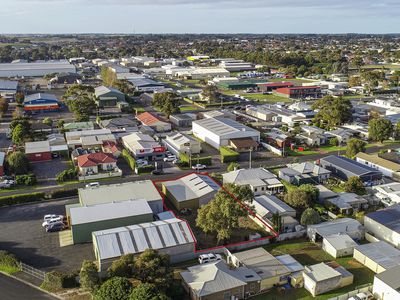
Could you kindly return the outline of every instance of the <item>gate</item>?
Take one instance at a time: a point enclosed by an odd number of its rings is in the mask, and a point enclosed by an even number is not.
[[[29,275],[41,280],[42,281],[44,281],[46,273],[46,272],[40,270],[26,264],[22,262],[20,263],[21,271]]]

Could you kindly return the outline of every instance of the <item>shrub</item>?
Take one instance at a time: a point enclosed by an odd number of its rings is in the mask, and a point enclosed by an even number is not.
[[[240,164],[236,162],[232,162],[228,165],[227,170],[229,172],[236,170],[234,169],[238,169],[240,168]]]
[[[34,202],[38,201],[42,201],[45,197],[45,193],[43,192],[38,192],[34,193],[28,194],[23,194],[7,196],[0,197],[0,206],[10,205],[24,203]]]
[[[19,271],[20,268],[19,263],[16,257],[12,254],[6,251],[2,250],[0,250],[0,270],[2,271],[10,274]]]
[[[52,191],[49,193],[47,195],[48,198],[54,199],[68,197],[77,196],[78,194],[78,189],[61,189],[63,190],[58,190]]]
[[[136,165],[136,161],[135,160],[129,153],[126,149],[123,149],[121,155],[122,153],[122,156],[126,161],[131,169],[134,170],[135,170]]]
[[[193,157],[193,155],[191,159],[192,165],[198,164],[196,163],[203,164],[208,166],[212,165],[212,158],[211,156],[201,157]],[[184,153],[180,153],[179,158],[183,166],[189,166],[190,162],[190,156]]]
[[[319,213],[315,210],[311,208],[308,208],[302,213],[300,223],[303,225],[308,225],[317,224],[321,222],[321,219]]]
[[[74,180],[76,180],[78,175],[78,169],[76,168],[72,168],[65,170],[56,175],[56,179],[58,183]]]
[[[239,155],[239,153],[227,147],[222,146],[219,149],[221,157],[221,162],[224,163],[230,162],[234,162],[238,161]]]
[[[154,170],[156,168],[152,165],[144,165],[146,166],[142,166],[138,168],[137,169],[137,173],[139,174],[148,173]]]
[[[98,271],[96,266],[92,261],[84,260],[79,274],[80,278],[81,287],[92,292],[98,287],[100,280],[99,281]]]
[[[119,277],[115,277],[110,279],[103,283],[99,289],[95,294],[95,300],[128,300],[133,288],[133,287],[129,280],[125,278]]]
[[[107,270],[109,277],[129,277],[132,275],[133,271],[133,266],[134,258],[132,254],[128,254],[121,257],[117,260],[113,261],[112,265]]]
[[[63,273],[55,271],[51,271],[53,272],[47,272],[45,276],[45,278],[42,284],[41,283],[41,288],[51,292],[55,292],[60,290],[64,288],[74,288],[78,286],[78,282],[76,280],[77,274],[73,273]]]
[[[37,179],[35,175],[36,174],[30,173],[32,174],[22,175],[17,175],[16,178],[16,184],[21,185],[32,186],[36,184],[37,183]]]

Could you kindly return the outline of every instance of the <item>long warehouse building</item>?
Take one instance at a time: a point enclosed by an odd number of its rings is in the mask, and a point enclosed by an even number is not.
[[[4,63],[0,64],[0,78],[19,77],[41,77],[49,74],[60,73],[76,73],[76,69],[74,65],[70,64],[67,60],[53,60],[51,61],[23,62],[9,63]]]

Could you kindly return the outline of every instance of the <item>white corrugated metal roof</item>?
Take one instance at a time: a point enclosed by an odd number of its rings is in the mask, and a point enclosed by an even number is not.
[[[235,133],[240,132],[254,133],[254,135],[259,135],[258,131],[240,123],[228,118],[208,118],[200,120],[191,123],[196,124],[210,131],[219,136],[223,136]]]
[[[115,258],[125,254],[135,254],[140,253],[147,249],[160,249],[187,244],[194,243],[195,241],[186,222],[175,218],[162,221],[158,221],[123,227],[107,230],[93,232],[93,238],[96,243],[99,257],[103,259]]]
[[[46,152],[50,152],[50,146],[49,141],[38,141],[36,142],[29,142],[25,143],[25,153],[28,154]]]
[[[89,206],[75,207],[70,209],[71,225],[83,224],[101,221],[128,217],[148,214],[152,214],[152,210],[146,200],[140,199],[135,200],[131,200],[119,202],[114,202],[96,205]]]

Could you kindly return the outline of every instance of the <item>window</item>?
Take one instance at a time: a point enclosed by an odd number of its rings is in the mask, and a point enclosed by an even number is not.
[[[257,188],[254,188],[254,191],[257,192]]]
[[[230,299],[231,295],[231,291],[226,291],[228,292],[224,292],[224,299]]]

